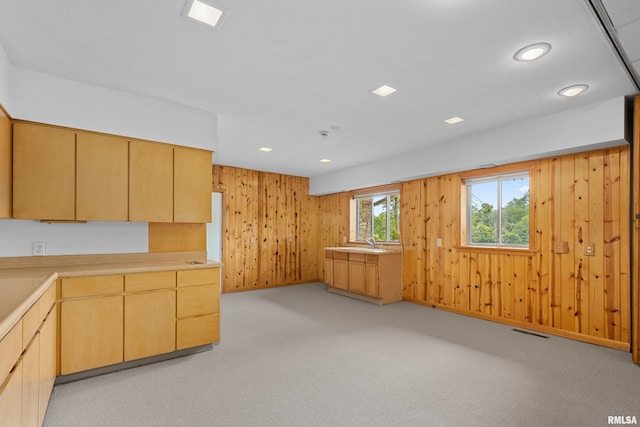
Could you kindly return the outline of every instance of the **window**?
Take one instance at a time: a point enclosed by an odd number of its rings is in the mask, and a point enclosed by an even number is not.
[[[470,179],[465,180],[467,203],[467,245],[478,246],[529,248],[529,172],[518,172]]]
[[[356,240],[363,241],[372,237],[377,241],[386,242],[395,242],[399,241],[400,203],[400,196],[398,191],[389,193],[361,196],[354,197],[356,212],[356,222],[355,226],[356,230]]]

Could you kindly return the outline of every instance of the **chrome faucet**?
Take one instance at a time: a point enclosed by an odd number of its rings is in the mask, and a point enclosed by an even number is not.
[[[371,238],[364,240],[368,243],[375,249],[375,246],[376,242],[374,238],[372,236]]]

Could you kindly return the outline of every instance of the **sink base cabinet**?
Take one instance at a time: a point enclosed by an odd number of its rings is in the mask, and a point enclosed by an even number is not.
[[[329,291],[356,298],[381,305],[402,300],[402,253],[380,253],[374,254],[354,252],[345,252],[325,250],[325,278],[331,277],[333,282],[326,281]],[[328,272],[332,272],[332,276],[328,276]]]

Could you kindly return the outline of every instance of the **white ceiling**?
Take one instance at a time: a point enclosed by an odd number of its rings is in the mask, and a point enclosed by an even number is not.
[[[186,0],[55,0],[0,0],[0,42],[14,66],[181,104],[217,113],[219,137],[213,163],[312,177],[356,165],[420,149],[478,131],[637,92],[585,0],[408,0],[391,2],[379,0],[321,1],[279,0],[209,0],[229,13],[220,29],[213,30],[180,16]],[[549,54],[535,63],[518,63],[511,58],[519,48],[543,40],[554,46]],[[625,22],[628,7],[638,15],[638,1],[625,1],[616,20],[621,31],[633,28],[637,37],[638,20]],[[587,83],[591,89],[577,98],[560,98],[556,91],[575,83]],[[384,83],[399,90],[385,99],[368,92]],[[457,115],[465,118],[465,122],[452,126],[443,123],[443,119]],[[263,145],[274,149],[268,154],[256,150]],[[318,130],[329,130],[327,138],[319,135]],[[328,165],[319,162],[323,157],[333,160]],[[639,60],[640,51],[630,55]]]

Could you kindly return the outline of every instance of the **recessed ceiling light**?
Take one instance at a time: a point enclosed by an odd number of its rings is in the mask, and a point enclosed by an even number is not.
[[[371,91],[371,93],[384,97],[385,97],[397,91],[396,89],[387,85],[382,85],[382,86],[376,89]]]
[[[551,44],[544,42],[540,42],[542,43],[537,43],[526,46],[517,51],[514,56],[514,59],[518,61],[525,62],[533,61],[542,57],[548,53],[551,49]]]
[[[222,10],[203,2],[199,0],[187,0],[186,8],[187,12],[186,15],[190,18],[213,27],[217,26],[224,13]]]
[[[444,120],[445,123],[452,125],[458,123],[463,122],[464,120],[463,118],[456,116]]]
[[[589,87],[588,85],[584,84],[576,84],[578,85],[574,85],[566,87],[558,91],[558,95],[566,97],[572,97],[577,96],[581,94],[586,91]]]
[[[259,151],[265,152],[269,152],[273,150],[272,149],[267,147],[263,147],[259,148]]]
[[[332,161],[329,159],[321,159],[320,162],[325,163],[329,163]]]

